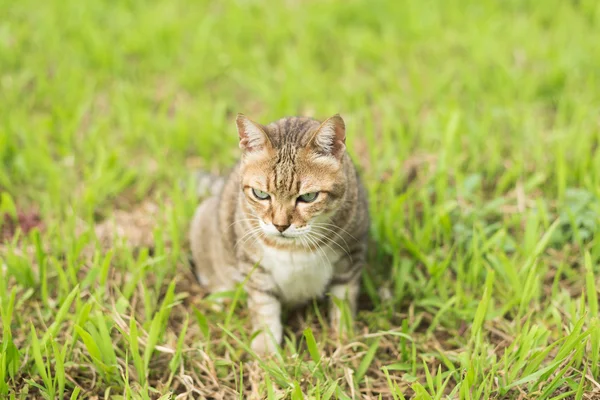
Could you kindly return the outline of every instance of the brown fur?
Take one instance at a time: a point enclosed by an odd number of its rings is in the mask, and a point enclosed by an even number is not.
[[[245,288],[249,296],[249,306],[256,331],[267,327],[253,342],[254,350],[264,354],[274,350],[273,341],[281,342],[282,330],[280,319],[281,303],[294,305],[331,292],[336,298],[345,296],[354,312],[358,295],[360,272],[365,263],[369,219],[366,195],[352,162],[345,150],[345,123],[337,114],[322,123],[309,118],[284,118],[265,126],[255,123],[240,114],[237,123],[243,157],[225,180],[219,191],[199,205],[191,225],[191,240],[193,257],[200,282],[211,292],[231,289],[250,274]],[[319,192],[314,202],[304,202],[297,200],[301,194]],[[340,311],[333,305],[330,315],[335,328],[339,322]],[[253,193],[252,188],[270,194],[269,200],[260,200]],[[315,290],[310,283],[298,280],[315,278]],[[281,234],[272,229],[277,226],[288,229]],[[290,238],[285,235],[300,235]]]

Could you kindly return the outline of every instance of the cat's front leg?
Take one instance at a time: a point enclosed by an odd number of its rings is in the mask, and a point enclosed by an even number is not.
[[[251,315],[253,332],[260,331],[253,340],[251,346],[253,351],[260,355],[268,355],[273,353],[277,350],[277,346],[282,342],[283,330],[281,319],[281,302],[271,293],[255,289],[247,288],[249,311]]]
[[[348,305],[349,310],[352,317],[356,316],[358,299],[360,288],[361,271],[363,266],[361,263],[353,266],[351,270],[333,279],[329,290],[330,296],[329,318],[332,329],[340,333],[342,316],[343,310],[336,304],[341,301]]]

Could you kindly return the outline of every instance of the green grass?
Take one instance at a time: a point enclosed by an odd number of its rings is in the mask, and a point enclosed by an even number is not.
[[[287,1],[270,3],[254,1],[14,1],[0,0],[0,213],[8,215],[2,222],[0,252],[0,398],[172,398],[185,393],[192,399],[220,392],[224,398],[364,399],[592,398],[600,393],[600,325],[597,294],[600,272],[600,73],[600,5],[596,0],[500,1]],[[215,311],[211,298],[205,299],[187,269],[187,225],[197,203],[192,188],[180,189],[182,180],[190,184],[195,168],[223,171],[238,157],[234,117],[238,111],[264,122],[295,113],[323,118],[340,111],[348,125],[348,145],[368,185],[373,218],[370,269],[364,273],[362,305],[352,332],[338,342],[328,330],[324,308],[314,304],[290,317],[283,350],[273,360],[257,360],[249,351],[250,334],[243,293],[238,290],[224,309]]]

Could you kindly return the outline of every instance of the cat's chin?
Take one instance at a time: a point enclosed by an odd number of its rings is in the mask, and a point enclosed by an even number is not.
[[[294,235],[294,236],[282,234],[272,234],[267,236],[273,240],[280,240],[284,242],[299,241],[301,240],[299,240],[302,235]]]
[[[273,246],[282,247],[306,247],[305,241],[301,240],[301,235],[294,236],[278,235],[265,235],[263,241],[264,239],[265,244]]]

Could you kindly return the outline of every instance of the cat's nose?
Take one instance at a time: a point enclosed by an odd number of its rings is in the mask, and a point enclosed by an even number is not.
[[[274,224],[274,225],[279,232],[283,233],[286,229],[290,227],[289,223],[288,225],[280,225]]]

